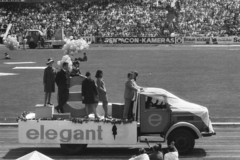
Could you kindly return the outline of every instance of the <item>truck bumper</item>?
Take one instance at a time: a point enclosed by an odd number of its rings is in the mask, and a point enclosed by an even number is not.
[[[207,132],[201,132],[202,136],[205,137],[209,137],[217,134],[216,133],[216,132],[211,133]]]

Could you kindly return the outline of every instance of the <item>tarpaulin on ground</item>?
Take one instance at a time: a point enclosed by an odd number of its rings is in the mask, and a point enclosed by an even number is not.
[[[41,152],[34,151],[30,153],[15,160],[54,160],[50,158],[45,155],[40,153]]]

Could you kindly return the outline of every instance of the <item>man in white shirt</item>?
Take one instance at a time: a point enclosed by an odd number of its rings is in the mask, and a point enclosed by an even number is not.
[[[144,148],[140,148],[142,149],[139,149],[139,155],[135,157],[128,159],[131,160],[150,160],[148,154],[146,154],[146,152]]]
[[[164,155],[164,160],[179,160],[178,156],[179,158],[179,156],[178,152],[174,144],[174,142],[173,142],[168,146],[168,150],[169,152]]]

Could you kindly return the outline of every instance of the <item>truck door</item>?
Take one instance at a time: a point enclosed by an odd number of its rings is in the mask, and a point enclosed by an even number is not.
[[[163,96],[162,98],[158,96],[158,99],[144,95],[140,95],[140,129],[141,133],[161,133],[167,130],[170,124],[170,117],[171,111],[169,107],[166,102],[165,103]]]

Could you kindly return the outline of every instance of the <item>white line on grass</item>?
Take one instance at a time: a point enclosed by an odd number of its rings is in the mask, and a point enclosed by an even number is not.
[[[0,73],[0,76],[4,76],[15,75],[20,75],[16,73]]]
[[[231,50],[240,50],[240,49],[228,49]]]
[[[4,62],[4,64],[32,64],[37,62]]]
[[[240,47],[240,45],[190,45],[193,47]]]
[[[14,69],[45,69],[47,67],[45,66],[37,66],[33,67],[33,66],[19,67],[18,66],[13,68]]]

